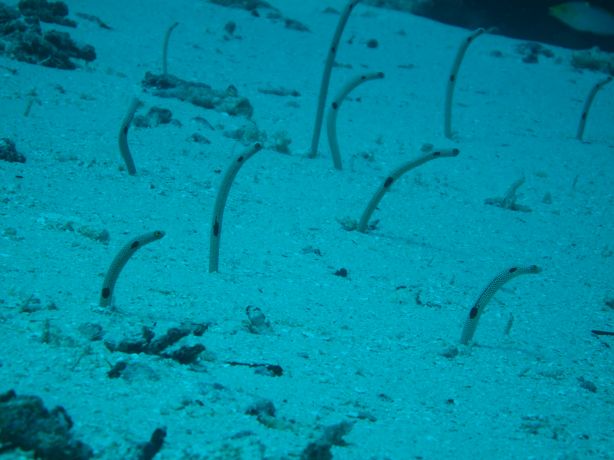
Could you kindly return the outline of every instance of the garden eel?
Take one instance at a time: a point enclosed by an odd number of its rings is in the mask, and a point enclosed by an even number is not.
[[[463,40],[457,52],[448,80],[446,91],[444,111],[444,134],[447,139],[452,139],[453,135],[451,124],[452,112],[452,104],[456,81],[460,67],[466,52],[471,43],[478,37],[487,31],[482,28],[478,28]]]
[[[332,69],[338,48],[340,39],[346,24],[353,9],[359,2],[359,0],[349,0],[340,16],[329,50],[322,77],[320,89],[314,129],[310,151],[308,155],[309,158],[316,158],[318,147],[320,137],[325,105]]]
[[[127,113],[121,124],[118,141],[121,155],[126,165],[129,175],[136,175],[136,167],[127,142],[127,134],[136,111],[142,103],[137,97],[133,97]]]
[[[576,136],[578,140],[582,140],[589,111],[592,105],[594,99],[597,93],[607,84],[612,81],[614,77],[609,76],[594,85],[588,95],[584,105],[579,124]]]
[[[145,245],[158,240],[165,236],[165,232],[157,230],[149,232],[132,239],[122,247],[113,260],[108,270],[103,283],[100,298],[100,306],[105,307],[111,304],[115,285],[121,271],[127,262],[138,249]]]
[[[213,217],[211,226],[210,243],[209,272],[217,272],[219,267],[219,251],[224,209],[231,186],[236,175],[243,164],[256,153],[262,149],[262,144],[257,142],[235,158],[227,169],[221,184],[215,201]]]
[[[165,78],[168,74],[168,70],[167,72],[168,67],[167,63],[168,59],[168,48],[170,37],[173,31],[179,24],[178,22],[174,22],[166,31],[163,42],[162,66],[162,74]]]
[[[542,271],[537,265],[529,265],[531,266],[512,267],[500,273],[488,284],[471,309],[463,329],[460,341],[460,344],[467,345],[474,335],[480,317],[488,303],[497,291],[506,283],[517,276],[525,274],[536,274]]]
[[[384,78],[384,72],[373,72],[357,76],[348,82],[341,90],[333,101],[330,108],[327,119],[327,131],[334,167],[340,171],[342,168],[342,164],[337,137],[337,115],[342,104],[345,99],[351,91],[361,84],[367,81]]]
[[[364,211],[357,226],[357,230],[363,233],[367,233],[369,219],[386,192],[388,191],[394,182],[407,172],[427,162],[438,158],[447,157],[456,157],[460,152],[457,148],[443,149],[433,151],[422,156],[417,159],[408,162],[402,165],[389,174],[373,196]]]

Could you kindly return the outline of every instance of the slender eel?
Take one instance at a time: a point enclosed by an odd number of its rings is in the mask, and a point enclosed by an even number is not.
[[[341,90],[333,101],[329,110],[327,120],[327,131],[334,167],[339,170],[342,170],[342,165],[337,136],[337,115],[342,104],[345,99],[351,91],[361,84],[367,81],[384,78],[384,72],[374,72],[357,76],[348,82]]]
[[[451,140],[453,136],[452,127],[452,105],[454,92],[457,78],[465,53],[472,42],[481,35],[486,32],[484,28],[478,28],[463,40],[458,50],[449,75],[446,92],[444,112],[444,136]]]
[[[592,105],[594,99],[597,93],[607,84],[612,81],[614,77],[608,75],[608,77],[595,84],[591,90],[585,102],[579,123],[576,137],[578,140],[582,140],[586,124],[589,111]]]
[[[121,155],[126,165],[129,175],[136,175],[136,167],[128,145],[127,136],[128,131],[136,111],[142,103],[138,98],[134,97],[131,102],[129,109],[122,122],[119,133],[119,146]]]
[[[364,211],[358,223],[357,230],[363,233],[367,233],[369,219],[386,192],[388,191],[394,182],[407,172],[427,162],[438,158],[447,157],[454,157],[458,155],[460,151],[455,148],[451,149],[446,149],[436,150],[426,154],[414,160],[405,163],[389,174],[372,197]]]
[[[163,43],[162,66],[163,76],[167,76],[167,68],[168,48],[169,41],[171,35],[173,31],[179,24],[177,21],[168,28],[165,34]]]
[[[105,307],[111,304],[115,285],[120,273],[127,262],[138,249],[145,245],[163,238],[165,234],[163,231],[158,231],[149,232],[132,239],[122,247],[113,260],[108,270],[103,283],[99,303],[101,307]]]
[[[340,16],[328,53],[322,77],[319,95],[318,103],[312,140],[310,151],[308,157],[315,158],[317,154],[325,106],[330,80],[332,69],[342,34],[351,13],[360,0],[349,0]]]
[[[614,331],[595,330],[591,330],[591,333],[595,335],[602,336],[614,336]]]
[[[215,201],[213,217],[211,226],[210,241],[209,272],[217,272],[219,267],[219,253],[223,214],[230,189],[234,179],[242,165],[256,153],[262,149],[261,143],[255,143],[244,152],[237,156],[232,162],[226,171],[221,184]]]
[[[479,319],[488,303],[498,290],[506,283],[517,276],[525,274],[536,274],[542,271],[537,265],[531,265],[520,267],[512,267],[498,274],[487,286],[481,294],[471,309],[463,329],[460,341],[461,344],[467,345],[474,335]]]

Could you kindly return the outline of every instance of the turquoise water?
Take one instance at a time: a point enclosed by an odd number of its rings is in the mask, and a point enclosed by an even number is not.
[[[339,37],[325,99],[321,91],[327,53],[347,2],[238,2],[248,10],[199,0],[111,2],[67,2],[68,15],[39,27],[16,9],[3,24],[22,24],[25,36],[5,33],[0,61],[0,136],[4,162],[0,160],[0,458],[150,458],[283,459],[612,458],[612,418],[613,244],[614,88],[606,73],[584,68],[611,63],[611,54],[589,53],[487,32],[462,46],[473,32],[416,15],[357,3]],[[377,190],[382,193],[363,233],[356,227]],[[460,339],[467,319],[479,310],[479,323],[468,340]],[[587,97],[600,82],[580,138],[578,132]],[[335,131],[342,170],[335,167],[329,135]],[[323,101],[322,133],[313,141],[319,100]],[[540,268],[516,278],[505,274],[534,265]],[[24,417],[24,408],[36,413],[37,425]],[[369,78],[347,91],[362,74]]]

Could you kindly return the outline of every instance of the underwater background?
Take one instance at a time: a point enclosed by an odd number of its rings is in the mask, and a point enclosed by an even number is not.
[[[46,1],[3,1],[0,15],[0,459],[62,459],[558,459],[614,459],[614,96],[612,36],[579,31],[558,20],[550,9],[562,2],[518,2],[516,12],[495,2],[298,0]],[[608,25],[611,6],[596,2],[598,22]],[[361,231],[360,222],[378,190],[381,194]]]

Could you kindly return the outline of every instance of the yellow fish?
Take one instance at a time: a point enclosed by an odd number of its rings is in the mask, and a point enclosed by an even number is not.
[[[550,15],[572,28],[579,31],[602,35],[614,35],[614,15],[608,11],[599,7],[590,5],[588,2],[572,1],[553,6],[549,8]]]

